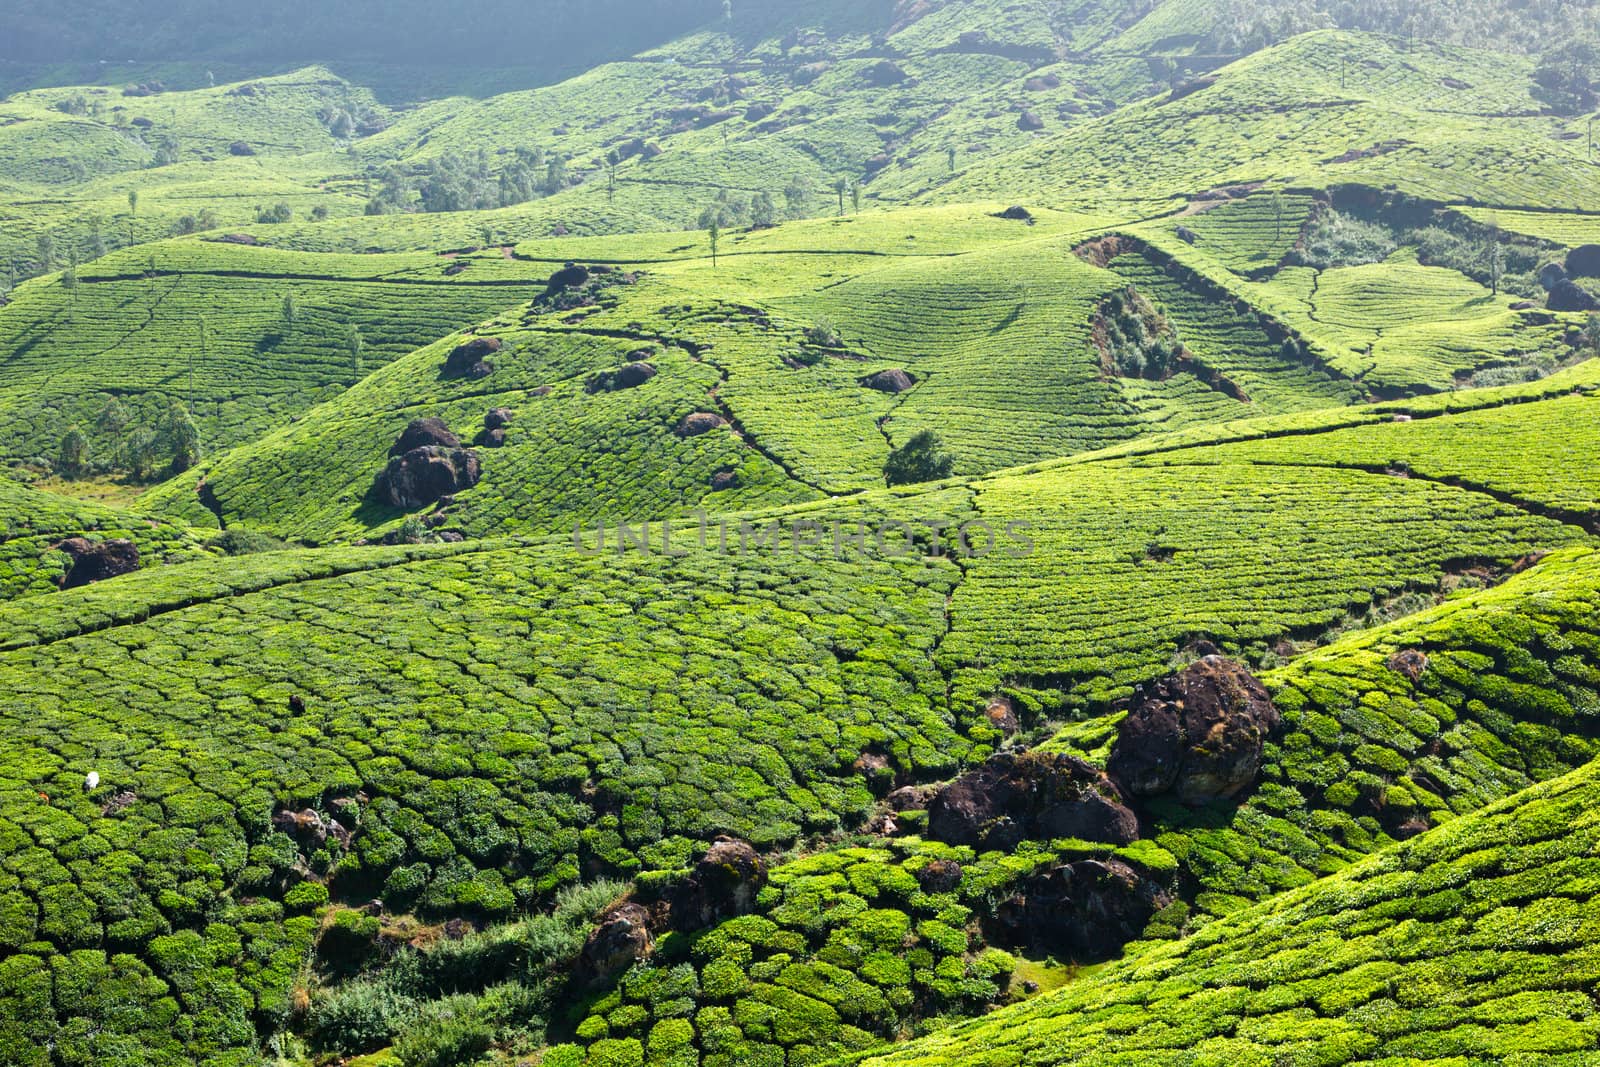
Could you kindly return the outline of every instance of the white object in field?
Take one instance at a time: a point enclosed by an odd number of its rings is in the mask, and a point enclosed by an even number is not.
[[[92,791],[98,787],[100,780],[98,773],[94,771],[90,771],[86,776],[85,781],[85,787],[86,791]]]

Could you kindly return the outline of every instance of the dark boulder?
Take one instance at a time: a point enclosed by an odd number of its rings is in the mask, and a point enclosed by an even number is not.
[[[927,893],[934,894],[955,892],[960,887],[963,871],[961,864],[953,860],[936,859],[915,872],[915,877],[921,889]]]
[[[447,448],[459,448],[462,442],[448,427],[444,421],[436,417],[418,418],[410,422],[391,448],[388,453],[390,457],[398,456],[415,449],[431,446]]]
[[[1591,293],[1568,278],[1558,282],[1550,291],[1546,305],[1549,310],[1567,312],[1587,312],[1600,310],[1600,300]]]
[[[1235,796],[1253,784],[1260,768],[1265,741],[1282,719],[1263,686],[1242,666],[1215,654],[1155,683],[1147,692],[1139,692],[1122,724],[1107,763],[1107,772],[1133,797],[1149,797],[1173,790],[1184,804],[1199,805],[1217,798]]]
[[[1008,697],[998,696],[989,701],[985,709],[985,719],[1008,738],[1014,735],[1021,729],[1021,723],[1016,713],[1014,705]]]
[[[547,293],[552,294],[583,285],[589,281],[590,271],[584,266],[568,262],[565,267],[553,274],[547,282]]]
[[[229,153],[234,156],[243,157],[247,157],[257,155],[255,150],[249,143],[242,141],[234,141],[229,146]]]
[[[738,472],[730,469],[720,469],[713,474],[710,481],[710,487],[713,492],[717,492],[737,488],[740,483]]]
[[[1025,131],[1035,131],[1042,130],[1045,124],[1038,114],[1030,110],[1023,110],[1019,116],[1017,122],[1018,129]]]
[[[505,427],[511,423],[515,415],[511,409],[501,407],[489,410],[484,416],[484,428],[477,440],[487,447],[498,448],[504,446],[506,433]]]
[[[869,388],[887,393],[896,394],[909,390],[914,386],[915,380],[905,371],[897,368],[880,371],[861,380],[861,384]]]
[[[1418,682],[1429,665],[1429,658],[1419,650],[1407,649],[1395,653],[1388,659],[1386,664],[1389,669],[1404,676],[1414,683]]]
[[[503,343],[497,338],[476,338],[454,348],[448,355],[442,370],[444,377],[465,377],[475,379],[486,377],[495,367],[487,358],[501,351]]]
[[[907,75],[904,69],[896,62],[889,60],[882,60],[866,69],[864,76],[870,84],[881,87],[898,84],[906,80]]]
[[[925,785],[906,785],[891,791],[885,798],[885,804],[893,812],[919,811],[926,810],[938,791],[936,787]]]
[[[637,361],[628,363],[617,369],[614,381],[614,389],[627,389],[636,387],[648,381],[658,373],[658,369],[651,363],[644,361]]]
[[[1566,257],[1565,268],[1567,275],[1571,277],[1586,277],[1593,278],[1600,277],[1600,244],[1585,244],[1573,249]]]
[[[1178,225],[1175,232],[1178,238],[1188,244],[1193,245],[1197,243],[1198,239],[1198,235],[1192,230],[1186,226]]]
[[[591,393],[616,391],[635,388],[649,381],[659,373],[655,365],[646,361],[628,362],[620,367],[600,372],[589,379],[586,385],[587,391]]]
[[[1019,221],[1031,225],[1035,222],[1034,216],[1028,209],[1020,205],[1014,205],[1002,211],[993,214],[993,217],[1011,221]]]
[[[753,123],[759,122],[767,118],[775,112],[773,104],[762,102],[750,104],[745,113],[745,121]]]
[[[681,930],[703,929],[721,920],[750,913],[754,909],[757,896],[767,882],[768,872],[766,862],[748,842],[728,837],[719,837],[695,866],[688,877],[673,890],[669,898],[671,922],[674,928]]]
[[[480,476],[480,465],[476,452],[461,447],[461,442],[439,418],[425,418],[410,423],[390,451],[388,464],[376,479],[375,490],[379,498],[391,506],[407,510],[414,510],[477,484]]]
[[[695,412],[684,417],[675,429],[676,434],[680,437],[687,438],[703,435],[726,425],[726,420],[716,414],[705,412]]]
[[[1102,772],[1070,754],[1021,753],[1000,753],[939,791],[928,806],[928,835],[951,844],[979,847],[1005,847],[1022,840],[1067,837],[1114,844],[1127,844],[1139,838],[1137,816],[1123,803],[1120,791]]]
[[[640,904],[625,902],[608,909],[588,936],[579,958],[579,972],[582,979],[591,984],[597,984],[624,972],[636,962],[649,956],[655,945],[650,929],[649,914]]]
[[[1567,279],[1568,275],[1563,265],[1559,263],[1551,262],[1542,266],[1538,273],[1538,280],[1541,286],[1547,291],[1551,290],[1559,283]]]
[[[1124,861],[1109,858],[1084,860],[1055,867],[1024,880],[1015,893],[996,908],[994,926],[998,939],[1078,962],[1093,963],[1114,957],[1131,941],[1139,937],[1154,914],[1174,899],[1168,888],[1148,878]]]
[[[53,548],[68,555],[72,561],[60,584],[63,589],[75,588],[133,572],[139,569],[140,555],[137,546],[131,541],[124,539],[113,539],[95,542],[83,537],[73,537],[57,543]]]
[[[1061,78],[1053,73],[1041,76],[1034,76],[1025,80],[1023,87],[1025,91],[1034,92],[1042,92],[1061,87]]]

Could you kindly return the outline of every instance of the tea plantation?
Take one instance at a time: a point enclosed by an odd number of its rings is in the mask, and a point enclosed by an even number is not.
[[[269,57],[254,39],[184,55],[134,64],[1,55],[0,297],[0,1064],[22,1067],[812,1067],[824,1064],[1573,1065],[1600,1058],[1593,891],[1600,781],[1600,172],[1588,135],[1600,89],[1596,4],[1417,3],[1401,18],[1380,5],[1179,0],[732,3],[656,12],[539,71],[496,67],[496,4],[444,8],[480,62],[414,79],[352,37]]]

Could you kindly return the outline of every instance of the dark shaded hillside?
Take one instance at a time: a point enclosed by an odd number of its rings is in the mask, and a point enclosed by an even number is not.
[[[663,42],[720,13],[717,0],[536,0],[530,3],[496,0],[471,5],[351,0],[328,4],[289,0],[242,4],[203,0],[115,4],[100,0],[75,0],[63,6],[8,5],[0,14],[0,60],[24,64],[84,64],[112,61],[159,63],[215,61],[266,70],[311,62],[462,67],[497,66],[527,68],[538,73],[533,83],[549,83],[592,66]]]

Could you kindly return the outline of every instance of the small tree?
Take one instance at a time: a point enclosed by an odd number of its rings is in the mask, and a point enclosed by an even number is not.
[[[63,477],[76,478],[83,474],[88,464],[89,448],[87,440],[75,424],[68,428],[60,443],[56,468]]]
[[[352,324],[347,329],[346,338],[347,348],[351,356],[353,371],[358,380],[362,373],[363,365],[364,339],[358,324]]]
[[[1283,234],[1283,226],[1286,209],[1285,198],[1281,192],[1273,192],[1271,203],[1275,219],[1275,244],[1281,243]]]
[[[849,187],[849,181],[842,177],[836,180],[834,188],[838,197],[839,208],[838,209],[838,215],[842,217],[845,213],[845,195]]]
[[[129,207],[131,216],[136,216],[139,202],[139,192],[135,189],[129,191],[127,195],[127,200]]]
[[[1498,228],[1491,226],[1484,247],[1484,263],[1486,271],[1490,277],[1492,294],[1498,296],[1499,289],[1504,269],[1504,249],[1502,239]]]
[[[928,482],[948,477],[953,471],[954,457],[944,451],[941,439],[931,430],[923,430],[914,435],[904,446],[891,452],[884,469],[886,481],[890,486]]]
[[[958,156],[956,147],[953,145],[947,148],[947,160],[948,168],[951,173],[955,172],[957,168],[957,160]]]
[[[181,402],[174,402],[168,413],[167,438],[170,450],[170,470],[174,475],[186,471],[197,464],[202,457],[200,434],[186,407]]]
[[[719,218],[715,214],[709,221],[707,229],[714,269],[717,265],[721,228]]]
[[[1591,358],[1600,359],[1600,314],[1591,313],[1587,319],[1586,324],[1581,336],[1583,347],[1587,349]]]
[[[129,425],[128,412],[119,399],[112,396],[98,414],[96,420],[97,429],[112,441],[111,465],[118,468],[124,463],[123,444],[123,437]]]
[[[286,334],[292,334],[295,325],[297,313],[297,307],[292,295],[284,295],[281,307],[281,315]]]
[[[808,180],[802,177],[795,177],[785,186],[784,193],[789,218],[797,219],[805,217],[812,193],[812,185]]]
[[[777,224],[777,211],[775,203],[769,192],[761,191],[753,198],[751,206],[751,225],[756,228],[768,228]]]
[[[208,332],[206,320],[202,315],[197,322],[198,344],[198,351],[201,362],[206,362],[208,339]],[[187,364],[187,391],[191,404],[195,399],[195,351],[191,348]]]
[[[142,480],[147,478],[157,454],[157,440],[154,434],[147,429],[140,427],[132,430],[127,439],[125,460],[129,469],[136,479]]]
[[[39,266],[42,271],[47,272],[54,268],[56,260],[55,242],[53,236],[47,233],[41,233],[36,240],[36,249]]]
[[[854,214],[859,214],[861,206],[862,192],[861,184],[859,180],[854,180],[851,184],[851,194]]]

